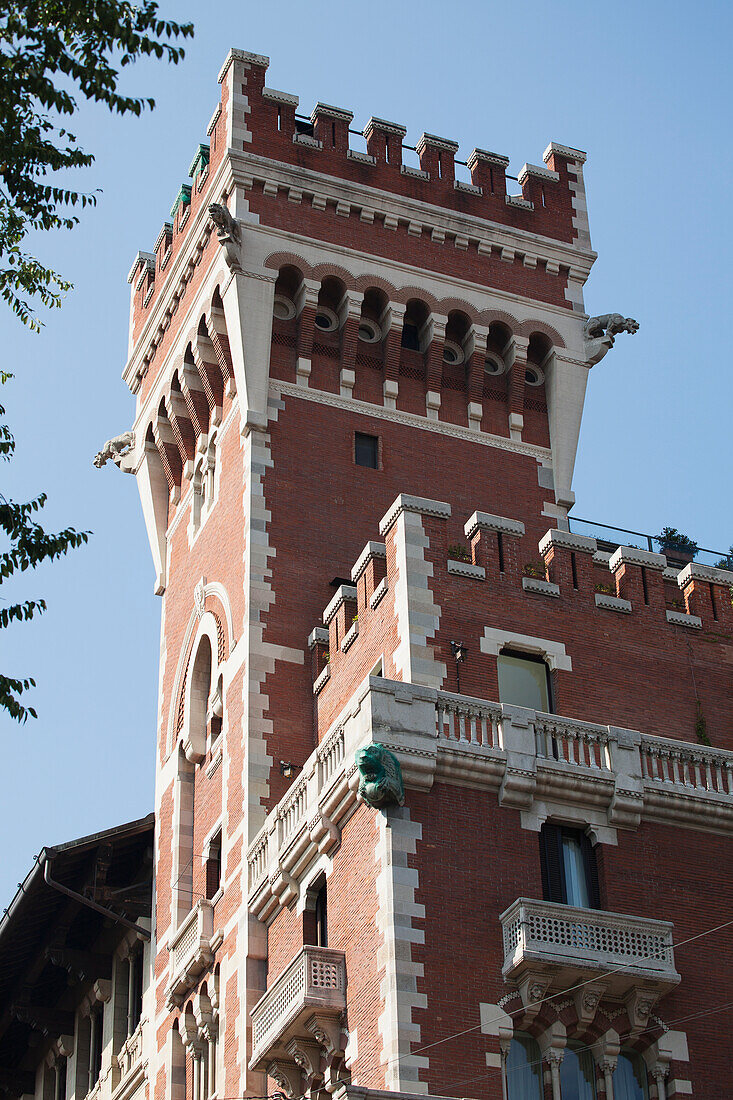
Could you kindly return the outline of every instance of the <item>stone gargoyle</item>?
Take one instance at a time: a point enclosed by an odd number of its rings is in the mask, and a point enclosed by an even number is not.
[[[98,468],[103,467],[110,460],[124,472],[134,472],[134,463],[133,456],[135,440],[133,431],[127,431],[105,442],[103,448],[98,452],[93,461],[93,465]]]
[[[374,808],[382,808],[391,804],[403,805],[405,798],[401,769],[398,758],[381,743],[372,743],[356,752],[356,762],[360,775],[358,790],[359,797],[368,805]]]
[[[625,318],[619,313],[611,313],[589,318],[584,327],[586,357],[589,364],[594,365],[601,360],[614,344],[615,336],[623,331],[634,335],[639,330],[639,323],[634,319],[629,317]]]
[[[240,270],[240,258],[239,251],[241,240],[240,228],[236,220],[224,204],[213,203],[208,206],[208,212],[217,230],[217,237],[225,252],[228,266],[235,270]]]

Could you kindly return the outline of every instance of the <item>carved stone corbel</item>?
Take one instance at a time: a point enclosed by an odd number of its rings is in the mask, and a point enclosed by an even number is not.
[[[311,841],[317,845],[319,855],[329,851],[340,842],[341,835],[340,830],[325,812],[320,810],[309,823],[309,833]]]
[[[287,1053],[299,1068],[304,1078],[306,1089],[310,1090],[315,1082],[322,1077],[321,1068],[321,1050],[317,1042],[294,1037],[286,1047]]]
[[[606,989],[605,984],[593,982],[592,987],[585,986],[578,989],[574,993],[573,998],[578,1020],[579,1029],[584,1031],[592,1024],[602,997]]]
[[[550,985],[550,979],[537,972],[528,972],[518,986],[527,1019],[532,1020],[538,1014]]]
[[[624,999],[630,1023],[630,1038],[634,1038],[647,1028],[654,1007],[658,998],[658,993],[641,987],[635,987]]]
[[[267,1075],[274,1080],[277,1086],[289,1100],[294,1097],[302,1096],[301,1071],[299,1066],[278,1059],[269,1063],[266,1068]]]
[[[330,1017],[315,1014],[305,1022],[305,1028],[313,1037],[322,1050],[325,1058],[328,1062],[342,1053],[341,1030],[340,1022]]]

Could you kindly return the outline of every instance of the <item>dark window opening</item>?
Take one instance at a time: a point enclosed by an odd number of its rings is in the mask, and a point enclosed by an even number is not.
[[[91,1025],[90,1032],[90,1063],[89,1086],[91,1090],[100,1078],[102,1065],[102,1035],[103,1011],[101,1007],[97,1007],[92,1011],[90,1021]]]
[[[296,117],[296,121],[295,124],[297,133],[312,136],[314,136],[314,124],[308,121],[303,120]]]
[[[504,548],[502,532],[497,532],[498,557],[500,574],[505,572],[504,563]]]
[[[573,587],[576,591],[578,588],[578,583],[577,570],[576,555],[574,551],[571,551],[571,561],[572,579]]]
[[[712,610],[713,617],[714,621],[718,620],[717,606],[716,599],[715,591],[715,587],[711,582],[709,587]]]
[[[417,325],[408,322],[403,323],[401,341],[401,346],[409,350],[419,351],[419,333]]]
[[[303,941],[304,945],[323,947],[328,947],[327,920],[327,885],[324,877],[320,875],[318,881],[308,892],[306,900],[306,907],[303,914]]]
[[[335,149],[336,145],[336,123],[332,122],[332,145]]]
[[[642,583],[644,604],[649,605],[648,587],[647,583],[646,568],[643,566],[641,566],[641,577]]]
[[[282,131],[282,110],[281,106],[278,106],[277,111],[277,127],[278,131]]]
[[[379,437],[357,432],[355,434],[355,448],[354,455],[356,464],[365,467],[375,469],[379,469]]]
[[[221,829],[209,843],[209,852],[205,867],[206,873],[206,898],[210,900],[217,894],[221,887],[222,869],[221,846]]]
[[[316,897],[315,910],[316,945],[320,947],[328,947],[327,924],[327,887],[325,883],[321,886]]]
[[[584,908],[600,908],[600,895],[596,852],[586,833],[578,829],[545,823],[540,832],[540,851],[543,891],[544,900]]]
[[[54,1100],[66,1100],[67,1082],[67,1061],[66,1057],[60,1057],[56,1063],[56,1075]]]

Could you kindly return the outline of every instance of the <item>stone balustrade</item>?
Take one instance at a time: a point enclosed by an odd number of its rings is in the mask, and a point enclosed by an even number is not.
[[[494,790],[501,804],[521,810],[523,826],[537,830],[556,804],[575,808],[578,818],[602,841],[618,828],[636,828],[642,820],[668,820],[726,831],[733,831],[733,753],[617,727],[597,724],[370,676],[364,680],[279,805],[272,810],[248,852],[249,908],[263,919],[298,896],[298,880],[315,858],[338,844],[341,823],[357,802],[358,775],[354,761],[356,751],[372,741],[386,745],[400,759],[406,789],[430,789],[435,780]]]
[[[169,941],[170,961],[170,979],[167,991],[167,1002],[169,1007],[180,1004],[198,976],[209,966],[213,959],[212,941],[214,937],[213,926],[214,907],[210,900],[202,898],[198,900]]]

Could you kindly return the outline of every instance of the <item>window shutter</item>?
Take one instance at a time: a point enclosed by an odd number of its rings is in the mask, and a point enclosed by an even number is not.
[[[598,872],[596,851],[587,834],[583,833],[581,836],[581,845],[583,854],[583,858],[586,874],[589,902],[591,908],[597,909],[601,909],[600,898],[600,893]]]
[[[544,900],[562,903],[566,901],[562,848],[562,829],[556,825],[544,823],[540,832],[540,848],[543,894]]]

